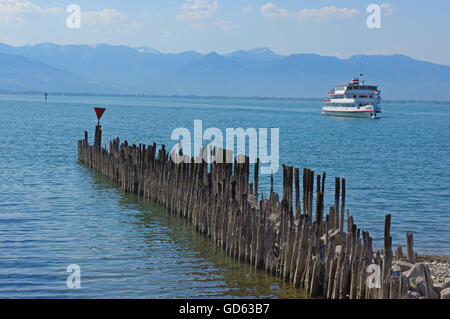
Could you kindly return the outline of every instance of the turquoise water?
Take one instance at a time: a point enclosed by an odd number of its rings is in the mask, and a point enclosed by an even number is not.
[[[325,199],[327,207],[333,203],[334,176],[346,177],[347,183],[347,206],[359,227],[370,232],[377,248],[381,247],[385,213],[391,213],[393,245],[405,245],[405,231],[414,232],[415,248],[419,253],[450,255],[450,104],[385,102],[380,120],[359,120],[324,117],[320,116],[321,101],[252,99],[145,97],[50,96],[46,104],[41,96],[0,95],[0,297],[114,297],[154,298],[169,297],[303,297],[302,293],[289,285],[244,265],[240,265],[224,255],[182,220],[168,216],[160,208],[132,196],[124,196],[118,188],[77,162],[77,140],[83,138],[86,128],[92,138],[96,118],[92,106],[106,106],[107,110],[102,119],[104,143],[117,136],[132,143],[159,143],[172,148],[171,131],[179,126],[193,130],[194,119],[203,120],[203,128],[216,127],[221,129],[241,127],[280,128],[280,163],[327,173]],[[66,285],[68,264],[78,264],[81,269],[81,289],[68,289]],[[269,176],[261,176],[260,191],[267,194],[270,180]],[[276,191],[281,192],[281,174],[280,170],[275,176]]]

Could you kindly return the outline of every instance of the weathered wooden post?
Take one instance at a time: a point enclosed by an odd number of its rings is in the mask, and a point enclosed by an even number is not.
[[[98,120],[98,124],[96,126],[95,130],[94,143],[94,147],[97,148],[101,148],[101,144],[102,134],[101,126],[99,122],[106,108],[102,108],[94,107]]]
[[[382,274],[382,286],[381,295],[383,299],[389,299],[390,293],[391,268],[392,258],[392,238],[390,235],[391,219],[391,215],[387,214],[385,218],[384,244],[384,256]]]
[[[412,263],[413,264],[416,262],[415,257],[415,255],[413,249],[413,233],[407,232],[406,235],[406,242],[407,258],[408,262]]]
[[[395,260],[401,260],[399,259],[403,258],[403,254],[402,247],[400,246],[398,246],[395,253]]]
[[[306,194],[307,192],[306,201],[307,201],[306,210],[311,221],[313,216],[312,213],[313,200],[314,186],[314,171],[307,169],[306,172]]]
[[[257,199],[256,199],[258,202],[258,193],[259,175],[259,158],[257,158],[254,167],[254,195],[256,195]]]
[[[334,213],[334,227],[335,229],[339,229],[339,204],[340,186],[340,179],[339,177],[335,177],[335,190]]]
[[[317,200],[318,202],[319,195],[321,191],[321,178],[320,174],[317,174],[316,179],[316,206],[317,204]],[[317,208],[317,206],[315,207]],[[317,213],[317,209],[316,210]]]
[[[273,173],[271,171],[270,182],[270,193],[271,195],[274,191],[273,185],[274,183],[273,177]]]
[[[300,198],[299,179],[299,168],[295,168],[294,170],[295,180],[295,217],[298,218],[301,212],[300,203]]]
[[[307,170],[305,167],[303,170],[303,177],[302,182],[303,190],[302,199],[303,205],[303,209],[302,213],[305,214],[306,214],[306,180]]]
[[[283,164],[282,167],[283,174],[282,183],[283,183],[282,190],[282,199],[283,201],[287,201],[288,193],[288,189],[287,172],[287,168],[285,164]]]
[[[340,221],[339,228],[340,232],[342,232],[344,227],[344,220],[345,204],[346,186],[346,182],[345,178],[342,178],[342,188],[341,192],[342,196],[341,197],[341,208]]]
[[[95,130],[94,143],[94,147],[96,148],[100,148],[101,146],[101,140],[102,134],[101,125],[96,125]]]
[[[289,211],[289,213],[292,217],[293,213],[293,202],[292,198],[293,174],[293,166],[288,166],[286,167],[287,173],[287,196]]]
[[[322,183],[321,192],[324,193],[325,181],[326,177],[326,173],[324,171],[322,174]]]
[[[324,194],[325,193],[317,191],[316,204],[316,215],[315,217],[319,227],[321,227],[323,220],[324,199]],[[320,175],[317,175],[317,180],[320,181]],[[318,186],[318,189],[320,189],[320,183]]]

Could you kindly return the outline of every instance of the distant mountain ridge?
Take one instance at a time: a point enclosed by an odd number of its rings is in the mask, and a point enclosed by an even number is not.
[[[149,47],[140,47],[116,46],[104,44],[92,45],[58,45],[50,43],[42,43],[37,45],[14,47],[0,43],[0,90],[24,91],[29,90],[80,93],[147,94],[160,95],[242,96],[310,98],[325,97],[328,90],[337,84],[343,84],[359,74],[362,66],[365,79],[369,83],[381,87],[383,99],[432,100],[450,101],[450,66],[442,65],[416,60],[404,55],[356,55],[347,59],[313,54],[292,54],[288,56],[276,54],[268,48],[258,48],[250,50],[240,50],[222,55],[215,52],[203,54],[193,51],[177,53],[164,53]]]
[[[231,53],[224,55],[227,57],[239,61],[250,61],[265,62],[274,61],[282,58],[286,56],[276,54],[268,48],[264,47],[265,48],[256,48],[248,51],[242,50],[235,51]]]
[[[38,91],[61,92],[70,92],[74,88],[81,92],[92,93],[102,91],[108,91],[108,88],[85,80],[77,77],[68,72],[54,67],[38,61],[32,61],[22,56],[18,55],[4,53],[0,53],[0,90],[5,91]]]

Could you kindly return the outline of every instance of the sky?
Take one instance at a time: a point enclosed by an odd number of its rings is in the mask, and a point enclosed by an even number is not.
[[[279,54],[288,55],[294,53],[311,53],[347,58],[356,54],[404,54],[414,58],[450,66],[450,18],[450,0],[421,1],[417,0],[346,0],[334,1],[316,0],[312,1],[298,0],[144,0],[0,0],[0,42],[15,46],[50,42],[60,44],[96,44],[103,43],[136,47],[150,47],[165,53],[192,50],[202,53],[216,52],[222,54],[241,49],[247,50],[259,47],[267,47]],[[68,28],[66,21],[71,14],[66,11],[70,4],[77,4],[81,10],[80,28]],[[380,28],[368,28],[366,19],[372,14],[366,10],[371,3],[380,7]]]

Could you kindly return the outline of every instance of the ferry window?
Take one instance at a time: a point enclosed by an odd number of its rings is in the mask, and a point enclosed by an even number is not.
[[[373,98],[373,95],[370,95],[370,98]]]
[[[359,106],[362,106],[362,103],[360,103]]]
[[[356,98],[356,95],[353,95],[353,98]]]

